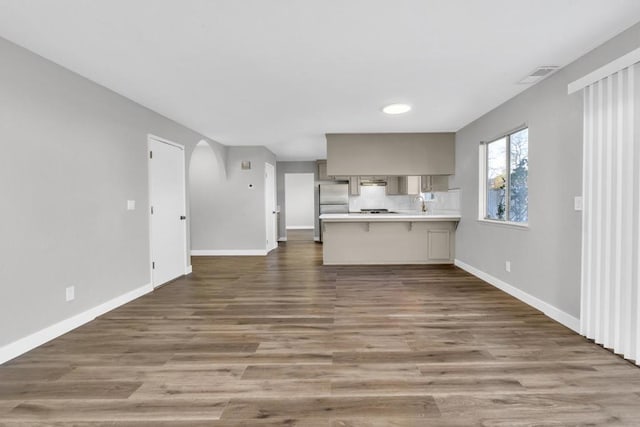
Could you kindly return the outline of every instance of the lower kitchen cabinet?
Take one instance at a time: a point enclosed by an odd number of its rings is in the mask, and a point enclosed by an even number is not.
[[[452,249],[451,240],[451,231],[448,229],[431,229],[427,231],[427,259],[432,262],[449,262],[452,260],[451,247]]]
[[[455,232],[458,220],[448,219],[439,220],[401,219],[396,221],[367,219],[358,220],[347,215],[346,219],[322,217],[323,237],[323,263],[327,265],[371,264],[452,264],[455,257]]]

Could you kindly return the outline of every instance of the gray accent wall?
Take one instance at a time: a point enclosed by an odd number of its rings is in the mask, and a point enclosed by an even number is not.
[[[185,145],[187,162],[191,151],[203,136],[14,44],[0,38],[0,138],[2,150],[0,157],[0,290],[0,347],[144,286],[150,284],[147,135],[151,134]],[[75,301],[65,302],[65,289],[75,285]],[[126,211],[126,200],[136,200],[136,211]],[[224,153],[224,146],[210,141],[216,151]]]
[[[276,178],[277,186],[277,204],[280,208],[279,223],[279,231],[278,238],[281,240],[286,240],[286,220],[285,197],[285,174],[290,173],[314,173],[314,234],[315,238],[319,238],[319,222],[318,218],[319,206],[319,193],[317,167],[315,161],[279,161],[277,164]]]
[[[640,23],[626,31],[529,89],[461,129],[456,133],[456,173],[450,184],[462,189],[462,219],[456,233],[456,258],[525,292],[577,318],[580,314],[581,222],[581,212],[573,211],[574,197],[582,194],[582,94],[567,95],[567,84],[640,46]],[[523,124],[529,125],[529,229],[524,230],[501,225],[488,224],[478,221],[479,142],[490,140]],[[511,261],[511,273],[505,272],[505,260]]]
[[[243,250],[266,250],[265,181],[265,163],[271,163],[277,169],[275,155],[263,146],[245,146],[227,147],[224,160],[208,145],[200,144],[195,148],[191,162],[192,167],[189,172],[189,184],[191,195],[191,211],[192,215],[191,240],[193,250],[216,251]],[[242,161],[251,161],[251,169],[245,170],[241,168]]]

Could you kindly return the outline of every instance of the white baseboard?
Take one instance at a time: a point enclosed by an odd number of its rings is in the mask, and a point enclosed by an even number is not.
[[[286,242],[287,241],[287,237],[280,237],[279,236],[278,241],[282,241]]]
[[[192,250],[191,253],[192,256],[267,256],[267,249],[248,249],[246,250]]]
[[[305,230],[314,229],[314,226],[312,225],[310,226],[287,226],[286,229],[289,230]]]
[[[154,286],[147,284],[97,306],[59,322],[4,346],[0,348],[0,364],[4,363],[76,328],[85,324],[93,320],[97,317],[152,291]]]
[[[580,320],[573,316],[544,301],[517,288],[495,277],[457,259],[453,262],[456,266],[485,281],[499,289],[507,293],[531,306],[543,312],[545,315],[578,333],[580,328]]]
[[[185,269],[185,275],[191,274],[193,272],[193,268],[192,265],[188,265]]]
[[[320,237],[318,236],[314,236],[314,241],[320,242],[318,241],[320,241]]]

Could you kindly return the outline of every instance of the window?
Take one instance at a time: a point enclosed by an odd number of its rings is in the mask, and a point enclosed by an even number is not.
[[[528,129],[524,128],[487,143],[482,143],[480,151],[481,190],[480,199],[480,219],[525,225],[528,223]]]

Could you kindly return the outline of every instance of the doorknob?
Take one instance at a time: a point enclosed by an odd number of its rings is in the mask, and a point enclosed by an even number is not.
[[[180,215],[180,220],[186,220],[186,216],[182,215],[181,217]]]

